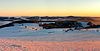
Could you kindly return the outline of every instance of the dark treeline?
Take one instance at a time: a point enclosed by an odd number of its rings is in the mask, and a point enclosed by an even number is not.
[[[18,17],[0,17],[0,21],[8,21],[17,20],[22,18],[29,19],[69,19],[67,18],[72,19],[76,18],[81,20],[82,19],[90,19],[90,17],[85,17],[73,16],[58,16],[60,17],[56,16],[55,17],[51,16],[43,16],[45,17],[37,16],[30,16],[32,17],[28,16],[22,16]],[[91,18],[95,18],[97,17],[93,17]]]

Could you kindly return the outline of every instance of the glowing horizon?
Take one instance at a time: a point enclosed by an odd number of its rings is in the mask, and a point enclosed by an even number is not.
[[[87,16],[94,17],[92,16],[99,17],[100,17],[100,13],[99,15],[100,11],[100,0],[0,0],[0,16],[71,16],[69,15],[76,16]]]

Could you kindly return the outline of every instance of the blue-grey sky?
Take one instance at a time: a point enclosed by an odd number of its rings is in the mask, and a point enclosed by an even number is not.
[[[65,16],[69,15],[82,16],[100,16],[99,14],[100,12],[100,0],[0,0],[0,15],[3,16]]]

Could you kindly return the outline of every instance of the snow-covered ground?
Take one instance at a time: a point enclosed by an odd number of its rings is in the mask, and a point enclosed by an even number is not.
[[[12,27],[8,27],[0,29],[0,38],[7,38],[12,39],[25,40],[40,41],[72,41],[76,40],[74,41],[87,40],[100,40],[100,31],[99,33],[100,29],[99,28],[95,29],[84,29],[71,31],[66,32],[62,30],[64,30],[64,28],[60,29],[44,29],[36,30],[26,29],[25,26],[30,27],[31,29],[31,27],[35,28],[39,27],[38,24],[34,23],[35,24],[31,23],[26,23],[22,24],[14,24],[16,25]]]

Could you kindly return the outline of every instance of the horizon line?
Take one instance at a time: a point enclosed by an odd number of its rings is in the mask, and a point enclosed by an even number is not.
[[[34,16],[0,16],[1,17],[36,17]],[[74,17],[100,17],[100,16],[72,16]],[[49,17],[70,17],[68,16],[46,16]],[[39,17],[47,17],[45,16],[36,16]],[[69,15],[71,16],[73,15]]]

